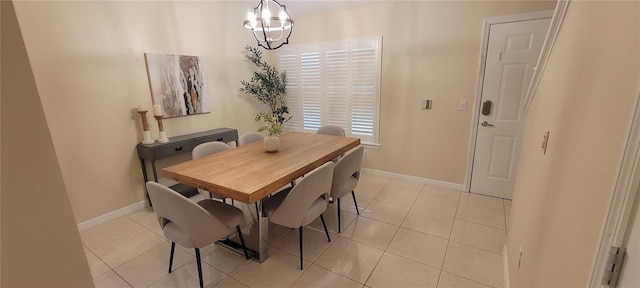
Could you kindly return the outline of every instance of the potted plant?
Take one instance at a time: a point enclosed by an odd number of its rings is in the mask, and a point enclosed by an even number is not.
[[[262,51],[257,47],[245,46],[246,53],[245,58],[257,67],[249,81],[242,80],[240,91],[253,96],[258,100],[268,106],[270,112],[261,112],[256,115],[255,121],[264,123],[257,132],[267,131],[270,135],[265,138],[265,149],[269,152],[275,152],[279,143],[278,135],[283,133],[283,124],[290,119],[288,108],[285,101],[287,79],[285,72],[280,72],[274,67],[270,65],[262,59]],[[270,149],[266,149],[268,145]]]

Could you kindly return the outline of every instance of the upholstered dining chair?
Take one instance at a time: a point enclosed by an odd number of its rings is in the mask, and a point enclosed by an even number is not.
[[[299,183],[292,188],[287,188],[270,197],[263,200],[263,208],[270,221],[279,225],[291,228],[298,228],[299,232],[300,256],[300,269],[303,270],[303,228],[320,216],[328,241],[331,241],[324,218],[322,214],[327,208],[333,173],[333,162],[328,162],[306,174]]]
[[[209,155],[224,151],[230,149],[229,145],[223,142],[217,141],[210,141],[212,142],[207,142],[199,144],[192,151],[192,159],[197,159]],[[218,195],[202,189],[198,188],[199,193],[209,193],[210,198],[222,199],[226,204],[226,200],[224,196]]]
[[[359,214],[359,210],[356,199],[355,193],[354,191],[358,183],[364,151],[364,146],[358,146],[345,153],[338,161],[335,165],[333,175],[331,191],[330,195],[333,199],[337,199],[338,233],[341,233],[341,217],[340,198],[344,197],[351,193],[358,216]]]
[[[322,134],[327,135],[340,136],[344,137],[345,136],[345,132],[343,128],[339,126],[333,125],[325,125],[321,127],[316,131],[316,134]]]
[[[342,127],[334,125],[324,125],[319,128],[316,132],[316,134],[330,135],[335,136],[339,136],[344,137],[345,135],[345,131]],[[331,160],[335,163],[339,160],[341,156],[337,156],[337,157]]]
[[[166,238],[172,241],[169,264],[169,273],[171,273],[174,252],[176,243],[185,248],[195,248],[200,288],[203,287],[202,271],[200,249],[236,232],[244,249],[245,259],[249,258],[240,227],[245,221],[243,213],[239,208],[210,199],[205,199],[196,203],[167,187],[156,182],[148,181],[146,185],[150,198],[153,202],[153,208]]]
[[[240,136],[238,143],[238,146],[242,146],[248,144],[258,141],[263,140],[264,136],[261,134],[257,132],[249,132]]]

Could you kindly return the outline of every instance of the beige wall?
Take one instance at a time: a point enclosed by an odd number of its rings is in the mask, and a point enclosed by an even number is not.
[[[257,107],[239,95],[239,82],[250,77],[250,65],[243,61],[243,46],[253,43],[253,38],[240,24],[246,13],[246,2],[226,2],[98,1],[84,2],[66,1],[34,2],[16,2],[16,9],[51,133],[77,222],[82,222],[140,201],[144,199],[143,182],[135,146],[142,139],[140,118],[134,109],[140,104],[152,109],[143,53],[147,52],[205,56],[207,61],[206,72],[212,98],[212,114],[166,119],[164,122],[168,137],[222,127],[232,127],[244,132],[255,130],[253,120]],[[152,134],[157,138],[157,125],[148,112]],[[159,164],[181,161],[172,159]]]
[[[364,162],[367,167],[380,170],[459,184],[464,184],[469,157],[468,153],[473,105],[475,97],[484,18],[550,10],[555,7],[555,2],[543,1],[383,1],[314,17],[297,18],[292,44],[297,44],[383,36],[380,130],[381,150],[371,150]],[[433,99],[433,110],[422,110],[419,106],[421,99]],[[467,111],[458,110],[459,100],[468,100]]]
[[[572,1],[569,5],[565,20],[543,75],[527,119],[507,241],[508,246],[510,282],[512,287],[587,287],[593,267],[606,213],[611,197],[638,92],[640,75],[640,2]],[[540,143],[545,131],[551,131],[547,155],[541,154]],[[517,268],[518,250],[521,245],[523,252],[520,269]]]
[[[238,94],[239,82],[250,77],[250,67],[242,59],[242,46],[254,43],[251,35],[240,24],[252,2],[238,1],[178,1],[174,2],[74,1],[16,2],[16,10],[69,196],[77,222],[83,222],[145,199],[135,146],[141,139],[139,116],[133,110],[139,105],[151,106],[143,54],[147,52],[205,56],[214,113],[165,120],[165,126],[169,137],[219,127],[233,127],[245,132],[256,129],[252,119],[258,108]],[[554,9],[554,1],[443,1],[372,1],[372,3],[320,16],[293,16],[297,24],[290,42],[297,44],[383,35],[383,59],[380,130],[382,149],[368,153],[365,167],[460,184],[464,182],[467,165],[469,139],[478,68],[483,18]],[[420,99],[434,99],[433,110],[419,110]],[[456,110],[460,99],[468,100],[469,110]],[[181,157],[161,162],[160,166],[186,159]],[[151,120],[152,133],[157,135],[157,125]]]
[[[1,93],[2,113],[1,139],[2,171],[2,247],[2,276],[0,287],[93,287],[93,283],[74,219],[61,172],[54,149],[32,72],[11,1],[2,1],[1,31],[2,87]]]

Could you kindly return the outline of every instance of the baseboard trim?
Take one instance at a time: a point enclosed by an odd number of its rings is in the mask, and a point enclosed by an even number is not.
[[[502,257],[503,255],[504,279],[504,288],[509,288],[509,270],[508,261],[507,248],[507,244],[503,245],[503,250]]]
[[[465,191],[465,188],[463,184],[459,184],[437,180],[407,175],[378,170],[367,168],[362,168],[363,172],[379,175],[401,180],[407,180],[416,181],[444,188],[449,189],[460,191]]]
[[[82,231],[96,226],[110,221],[128,214],[142,209],[148,206],[147,200],[143,200],[128,206],[119,209],[105,214],[78,224],[78,230]]]

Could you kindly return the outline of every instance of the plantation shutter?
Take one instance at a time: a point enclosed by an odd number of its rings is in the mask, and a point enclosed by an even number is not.
[[[285,101],[288,107],[289,112],[289,116],[292,116],[290,120],[286,123],[286,126],[296,128],[302,127],[302,113],[303,109],[302,105],[301,88],[301,83],[300,63],[299,55],[293,51],[287,51],[279,56],[279,66],[282,71],[286,71],[286,77],[287,81],[286,86],[286,92]]]
[[[290,114],[294,117],[285,125],[291,130],[315,132],[318,128],[324,125],[336,125],[344,128],[347,136],[358,137],[364,142],[378,143],[378,129],[380,70],[380,38],[331,43],[298,47],[290,47],[278,50],[279,68],[287,73],[287,94],[286,99]]]
[[[322,103],[322,82],[320,70],[320,53],[319,49],[313,49],[307,48],[300,52],[302,90],[303,114],[303,129],[308,130],[316,130],[320,128],[322,124],[322,113],[321,109]]]
[[[352,118],[351,120],[352,134],[360,136],[363,140],[374,141],[374,130],[377,125],[377,111],[379,79],[378,74],[378,50],[370,40],[366,42],[357,42],[352,44],[351,55],[352,78],[351,81],[351,108]]]
[[[348,66],[349,60],[348,44],[338,43],[326,45],[324,53],[326,66],[325,69],[326,75],[325,80],[327,109],[326,118],[324,122],[328,125],[336,125],[344,128],[347,134],[350,135],[350,105],[349,96],[350,70]]]

